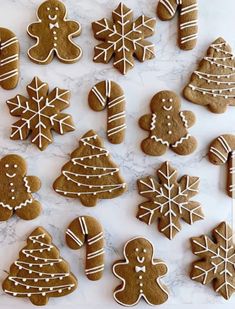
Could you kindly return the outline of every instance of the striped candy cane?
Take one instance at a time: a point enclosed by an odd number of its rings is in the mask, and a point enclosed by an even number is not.
[[[211,143],[209,151],[209,158],[210,162],[217,165],[221,165],[227,163],[228,165],[227,187],[227,192],[230,197],[235,198],[235,135],[225,134],[227,135],[222,135],[217,138]]]
[[[104,268],[104,241],[103,230],[101,225],[95,218],[88,216],[82,216],[73,220],[66,231],[66,241],[69,247],[74,250],[79,249],[86,243],[87,244],[86,251],[86,266],[85,271],[86,275],[89,280],[99,280],[102,276]]]
[[[14,33],[9,30],[4,28],[0,28],[0,86],[3,88],[8,90],[16,87],[18,83],[19,77],[19,44],[18,40],[14,34]]]
[[[172,19],[175,15],[177,10],[179,10],[179,45],[181,49],[186,50],[190,50],[194,48],[196,44],[198,35],[198,5],[197,0],[160,0],[158,6],[157,10],[157,14],[161,20],[167,20]]]
[[[110,142],[114,144],[118,144],[124,141],[126,125],[125,104],[125,98],[124,93],[122,89],[118,84],[114,82],[109,80],[105,80],[96,84],[92,89],[89,94],[88,101],[91,108],[96,111],[102,111],[107,107],[108,118],[107,119],[107,135]]]

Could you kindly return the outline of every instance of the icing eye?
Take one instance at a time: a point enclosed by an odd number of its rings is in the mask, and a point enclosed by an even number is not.
[[[47,11],[50,11],[50,9],[51,8],[47,7]]]
[[[9,164],[5,164],[5,167],[8,168],[9,166]]]
[[[19,166],[16,164],[14,164],[14,168],[17,168]]]
[[[172,97],[171,99],[170,97],[169,102],[171,102],[172,104],[173,100]]]
[[[57,7],[54,9],[57,11],[60,9]]]
[[[166,100],[164,99],[162,99],[163,104]]]
[[[137,248],[136,247],[135,252],[138,252],[140,250]]]
[[[148,251],[145,249],[143,249],[143,252],[146,253]]]

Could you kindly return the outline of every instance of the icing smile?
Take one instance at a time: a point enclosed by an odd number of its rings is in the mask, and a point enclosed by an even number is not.
[[[163,109],[167,111],[168,111],[172,110],[172,106],[168,107],[167,106],[163,106]]]
[[[145,261],[145,257],[137,257],[137,260],[139,263],[143,263]]]
[[[6,176],[10,178],[14,178],[16,175],[16,173],[12,174],[10,174],[6,173]]]
[[[48,18],[53,21],[57,19],[57,15],[51,16],[53,15],[48,15]]]

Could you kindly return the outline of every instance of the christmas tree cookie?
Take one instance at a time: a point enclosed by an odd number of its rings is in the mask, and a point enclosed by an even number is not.
[[[223,38],[219,38],[211,44],[207,52],[207,54],[199,64],[198,69],[192,74],[190,82],[184,89],[184,94],[185,98],[194,103],[208,107],[212,113],[224,113],[229,105],[235,105],[235,59],[233,54],[231,48]]]
[[[54,183],[53,187],[56,192],[64,196],[74,198],[79,198],[81,202],[84,206],[95,206],[99,198],[100,199],[108,199],[116,197],[122,194],[126,191],[126,185],[119,173],[119,169],[116,164],[112,161],[108,151],[103,147],[103,143],[99,136],[95,132],[91,130],[82,137],[79,142],[79,146],[71,155],[71,160],[62,167],[62,174]]]
[[[4,292],[15,297],[28,297],[34,305],[46,305],[50,297],[61,297],[71,293],[77,288],[77,281],[73,274],[70,272],[68,263],[60,257],[59,249],[52,244],[52,239],[49,233],[41,227],[37,227],[28,238],[26,246],[20,251],[18,259],[11,265],[8,277],[3,282],[2,287]]]
[[[225,222],[221,222],[212,232],[213,239],[205,235],[197,237],[193,237],[191,240],[192,251],[199,259],[198,261],[194,262],[192,267],[191,274],[192,279],[205,285],[213,283],[213,287],[215,291],[228,300],[232,295],[235,291],[235,246],[233,242],[233,235],[231,227]]]
[[[19,217],[25,220],[31,220],[39,216],[41,210],[41,206],[39,202],[35,200],[32,194],[36,192],[40,189],[41,183],[38,177],[34,176],[26,176],[27,168],[25,160],[21,157],[17,155],[12,154],[4,157],[0,160],[0,175],[1,179],[0,186],[0,221],[5,221],[9,219],[14,213]]]

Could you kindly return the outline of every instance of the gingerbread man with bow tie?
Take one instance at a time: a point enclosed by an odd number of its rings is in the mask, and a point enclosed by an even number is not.
[[[124,306],[132,306],[137,304],[142,297],[149,305],[156,305],[164,303],[168,298],[167,288],[160,283],[160,279],[167,273],[167,267],[164,262],[153,258],[154,247],[146,238],[137,237],[127,242],[124,248],[124,253],[125,261],[117,261],[113,266],[113,274],[123,282],[114,290],[114,299],[120,304]]]
[[[69,20],[66,19],[67,12],[64,4],[58,0],[48,0],[42,3],[37,12],[38,22],[29,25],[28,30],[28,34],[32,37],[38,39],[35,45],[28,50],[28,55],[31,60],[39,64],[50,64],[55,54],[61,62],[68,63],[73,63],[79,60],[82,54],[81,48],[72,41],[72,38],[78,36],[81,31],[81,27],[78,22]]]

